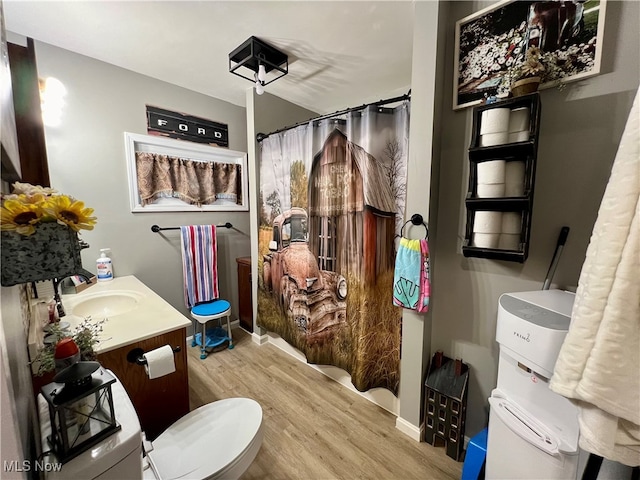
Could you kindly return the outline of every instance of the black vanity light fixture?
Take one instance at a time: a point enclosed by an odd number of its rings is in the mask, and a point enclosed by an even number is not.
[[[229,71],[232,73],[255,83],[256,93],[260,95],[264,92],[264,86],[265,86],[288,73],[288,56],[284,53],[274,47],[255,37],[252,36],[236,48],[229,55]]]

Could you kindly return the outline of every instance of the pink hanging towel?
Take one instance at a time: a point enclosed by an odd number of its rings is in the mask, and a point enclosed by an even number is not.
[[[413,239],[401,238],[399,248],[396,257],[393,288],[393,304],[423,313],[428,311],[430,292],[429,269],[429,247],[426,239]]]
[[[216,227],[212,225],[193,225],[189,226],[181,226],[181,238],[185,305],[189,309],[199,303],[211,301],[218,298],[217,252],[216,243]]]

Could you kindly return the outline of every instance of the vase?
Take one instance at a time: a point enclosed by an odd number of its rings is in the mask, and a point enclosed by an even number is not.
[[[530,77],[521,79],[516,81],[511,84],[511,88],[512,96],[516,97],[532,93],[538,90],[538,88],[541,82],[541,78],[536,76],[537,77]]]
[[[1,233],[1,271],[0,282],[3,287],[56,278],[62,278],[77,274],[82,271],[82,266],[80,254],[81,248],[77,233],[66,225],[50,222],[37,225],[34,234],[26,236],[16,232],[6,231]]]

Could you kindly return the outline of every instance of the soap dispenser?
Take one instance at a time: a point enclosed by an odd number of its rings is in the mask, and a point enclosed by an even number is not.
[[[111,259],[105,254],[111,250],[107,248],[103,248],[105,249],[100,249],[101,255],[96,261],[97,267],[97,280],[100,282],[104,282],[113,280],[113,274],[112,263]]]

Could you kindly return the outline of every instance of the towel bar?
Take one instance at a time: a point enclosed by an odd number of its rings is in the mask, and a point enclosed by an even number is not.
[[[161,227],[157,225],[152,225],[151,227],[151,231],[155,233],[157,233],[164,230],[178,230],[181,228],[179,227]],[[233,228],[233,226],[230,222],[226,222],[226,223],[218,225],[215,226],[218,228],[223,228],[221,227],[228,228],[228,229]]]
[[[426,231],[425,238],[426,239],[428,239],[429,231],[427,224],[424,221],[422,215],[418,214],[414,214],[410,217],[412,218],[406,222],[405,223],[401,228],[400,237],[404,237],[404,228],[407,224],[411,223],[416,226],[421,225],[423,225]]]

